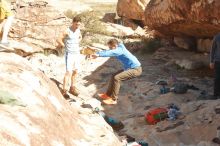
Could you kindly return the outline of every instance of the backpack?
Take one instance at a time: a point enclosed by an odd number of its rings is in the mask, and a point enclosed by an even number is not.
[[[183,83],[177,83],[175,84],[174,85],[174,93],[178,94],[182,94],[186,93],[188,89],[188,85]]]
[[[167,112],[169,111],[165,108],[156,108],[151,110],[145,114],[145,118],[147,123],[152,125],[156,124],[161,121],[167,118],[168,116]]]

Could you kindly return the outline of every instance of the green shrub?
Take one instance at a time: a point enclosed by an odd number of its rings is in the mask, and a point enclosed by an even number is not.
[[[16,97],[9,92],[8,91],[0,90],[0,104],[14,105],[25,106],[23,104],[16,99]]]
[[[87,43],[92,41],[94,43],[95,40],[95,43],[99,43],[99,40],[96,36],[95,38],[95,34],[100,34],[110,36],[110,32],[109,34],[106,30],[106,28],[103,24],[101,20],[101,16],[102,16],[101,12],[95,11],[89,11],[83,12],[79,14],[75,15],[77,14],[71,11],[73,10],[67,10],[65,13],[65,14],[68,18],[72,18],[76,16],[79,16],[81,19],[84,26],[84,29],[81,30],[83,40],[82,38],[82,40],[81,44],[86,45],[90,45]],[[92,36],[91,41],[84,39],[85,35],[86,37],[87,35]]]
[[[71,11],[73,10],[68,9],[68,10],[64,12],[64,15],[69,18],[72,19],[76,14],[76,12]]]
[[[82,23],[83,23],[85,28],[82,33],[83,38],[88,32],[90,35],[95,34],[103,34],[108,35],[108,31],[107,33],[106,28],[102,23],[100,19],[102,19],[98,16],[100,16],[100,13],[99,12],[91,11],[86,11],[88,12],[84,12],[80,14],[77,15],[82,19]]]
[[[116,11],[116,6],[113,4],[101,4],[99,5],[95,5],[91,7],[93,9],[101,13],[105,14],[106,13],[111,13],[109,12],[115,13]]]

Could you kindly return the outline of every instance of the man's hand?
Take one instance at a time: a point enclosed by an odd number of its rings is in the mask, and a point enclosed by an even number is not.
[[[96,54],[94,54],[92,55],[89,56],[93,59],[97,59],[95,58],[100,57]]]
[[[58,45],[57,44],[57,49],[61,49],[64,48],[65,44],[64,46],[64,40],[68,35],[68,33],[67,32],[63,32],[60,36],[56,41]]]
[[[61,49],[64,47],[64,44],[58,43],[58,46],[57,44],[56,48]]]
[[[210,63],[210,69],[214,69],[214,63]]]

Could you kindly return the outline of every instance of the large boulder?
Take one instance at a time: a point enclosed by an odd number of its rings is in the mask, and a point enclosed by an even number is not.
[[[178,0],[179,1],[173,0],[151,0],[145,10],[145,21],[146,25],[153,29],[157,30],[162,33],[169,36],[192,36],[197,38],[212,37],[220,31],[220,10],[219,12],[220,4],[219,0]]]
[[[20,6],[16,9],[16,13],[15,18],[10,35],[13,39],[17,39],[20,41],[27,42],[35,45],[41,48],[47,48],[54,49],[57,44],[56,43],[56,39],[58,38],[62,31],[63,31],[67,28],[71,21],[71,20],[65,17],[65,15],[54,7],[48,4],[48,2],[44,1],[38,1],[36,2],[31,2],[20,4]]]
[[[146,38],[151,38],[153,37],[153,33],[149,31],[150,32],[146,33],[146,30],[138,26],[134,31],[131,27],[127,27],[122,25],[111,23],[106,23],[104,24],[103,24],[106,28],[105,32],[112,36],[119,37],[129,37],[138,38],[136,37],[141,38],[139,37]]]
[[[10,40],[10,42],[9,40],[10,46],[8,47],[4,46],[0,46],[1,53],[2,52],[12,52],[24,57],[31,55],[38,52],[43,52],[43,49],[41,47],[37,47],[37,46],[30,43],[25,42],[27,43],[25,43],[21,41]]]
[[[106,32],[107,32],[113,36],[130,36],[134,35],[134,31],[129,27],[127,27],[120,25],[112,23],[107,23],[105,24],[104,24],[106,28]]]
[[[17,55],[9,53],[0,53],[0,71],[1,69],[0,78],[0,111],[1,109],[0,118],[0,146],[40,146],[38,145],[46,146],[90,146],[94,145],[111,146],[119,146],[121,145],[118,139],[113,133],[112,129],[107,125],[102,117],[91,112],[84,113],[80,106],[71,106],[62,96],[55,83],[54,83],[40,71],[37,69],[32,67],[30,63],[25,59]]]
[[[125,17],[130,19],[139,20],[144,20],[144,14],[145,8],[148,3],[151,0],[118,0],[117,7],[117,12],[120,17]]]

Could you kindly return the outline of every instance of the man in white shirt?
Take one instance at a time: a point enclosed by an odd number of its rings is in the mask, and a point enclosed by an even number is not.
[[[75,80],[77,75],[80,68],[80,49],[79,44],[82,38],[81,33],[79,28],[81,20],[79,17],[74,17],[72,23],[72,24],[60,37],[57,41],[58,43],[58,47],[62,48],[63,46],[65,49],[65,55],[66,71],[63,82],[63,90],[62,94],[65,95],[67,91],[67,87],[70,76],[71,76],[71,84],[69,92],[74,95],[77,96],[78,96],[79,93],[76,88],[75,84]]]

